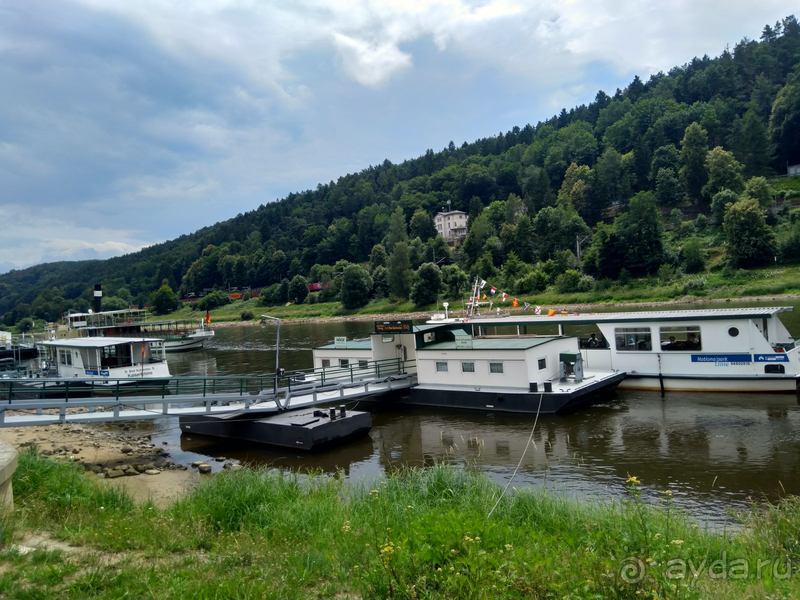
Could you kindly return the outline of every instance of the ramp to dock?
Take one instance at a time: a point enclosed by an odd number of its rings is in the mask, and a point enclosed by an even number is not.
[[[285,410],[371,399],[399,390],[410,388],[415,384],[415,374],[407,372],[404,361],[374,361],[365,366],[296,371],[275,375],[239,377],[176,377],[155,383],[145,380],[81,381],[58,379],[0,379],[0,427],[152,419],[168,416],[216,414],[242,410],[269,414]]]

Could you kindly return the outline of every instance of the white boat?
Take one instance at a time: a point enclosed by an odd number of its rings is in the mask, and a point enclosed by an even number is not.
[[[55,339],[37,343],[40,351],[41,367],[40,377],[66,379],[82,382],[88,386],[114,386],[134,383],[138,380],[161,381],[171,377],[164,353],[162,341],[158,338],[85,337],[68,339]]]
[[[164,339],[164,347],[167,352],[182,352],[203,349],[205,342],[213,338],[215,334],[214,330],[210,329],[205,326],[205,320],[200,320],[200,327],[196,329],[190,334],[183,336],[170,336]]]
[[[409,322],[376,322],[376,331],[368,341],[350,341],[339,339],[335,343],[313,349],[315,369],[352,369],[363,376],[374,362],[385,365],[393,359],[401,363],[404,373],[416,373],[416,383],[399,402],[411,405],[526,414],[550,414],[570,411],[602,400],[624,379],[625,374],[611,369],[585,369],[577,337],[560,335],[527,336],[523,338],[475,335],[469,323],[451,319],[437,319],[426,325],[414,326]]]
[[[544,333],[571,334],[579,337],[584,364],[587,369],[614,370],[627,373],[619,388],[658,390],[762,392],[796,392],[800,383],[800,361],[797,344],[778,316],[783,312],[792,311],[792,307],[766,307],[579,314],[559,312],[551,316],[529,314],[510,316],[481,316],[455,320],[467,323],[476,336],[493,333],[524,337]]]

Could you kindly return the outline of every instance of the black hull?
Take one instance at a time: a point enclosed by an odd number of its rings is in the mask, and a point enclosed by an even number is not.
[[[613,391],[625,377],[625,373],[619,373],[571,392],[545,392],[507,393],[411,388],[408,397],[400,401],[408,405],[478,411],[523,414],[564,414],[597,403],[609,397]],[[541,398],[541,410],[538,409]]]
[[[371,413],[350,410],[345,416],[330,420],[328,411],[297,410],[281,413],[267,417],[262,414],[246,411],[216,415],[184,416],[179,418],[180,429],[185,433],[232,439],[307,451],[318,451],[337,446],[366,435],[371,429]]]

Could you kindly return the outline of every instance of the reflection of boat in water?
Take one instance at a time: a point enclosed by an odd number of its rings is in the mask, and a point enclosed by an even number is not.
[[[156,338],[117,338],[94,337],[90,338],[56,339],[37,343],[42,355],[41,368],[36,376],[21,384],[29,397],[57,397],[87,395],[105,390],[111,391],[121,388],[134,388],[138,390],[157,385],[171,377],[160,340]]]

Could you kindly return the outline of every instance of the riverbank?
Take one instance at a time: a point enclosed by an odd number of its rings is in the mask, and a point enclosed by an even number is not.
[[[671,300],[588,303],[566,303],[562,304],[544,303],[545,307],[559,311],[576,312],[602,312],[609,309],[629,308],[635,310],[643,308],[674,307],[685,306],[688,310],[695,304],[705,303],[724,304],[734,302],[774,302],[778,305],[786,300],[796,300],[800,298],[800,294],[791,293],[779,295],[767,295],[733,298],[709,298],[691,295]],[[313,317],[301,316],[293,317],[287,310],[292,306],[281,307],[282,312],[280,318],[293,323],[308,323],[312,322],[325,323],[354,321],[403,320],[417,320],[428,319],[437,311],[418,311],[383,313],[359,313],[331,316],[317,316]],[[213,327],[249,326],[262,324],[257,314],[253,320],[217,320],[224,317],[219,313],[211,311]],[[502,314],[521,315],[526,314],[523,307],[514,308],[500,304]],[[247,307],[255,312],[260,311],[274,316],[278,312],[268,307],[254,307],[251,300]],[[449,314],[455,316],[463,316],[464,310],[450,310]]]
[[[101,486],[76,468],[29,451],[22,454],[15,478],[16,511],[3,515],[3,550],[0,560],[0,584],[4,597],[181,598],[552,598],[790,598],[800,593],[798,540],[800,504],[792,498],[777,506],[763,506],[741,515],[741,533],[704,531],[673,506],[669,492],[655,505],[642,502],[637,477],[628,478],[625,498],[584,503],[552,493],[514,492],[501,498],[501,488],[483,476],[441,465],[424,470],[407,470],[370,485],[351,484],[335,477],[290,475],[264,469],[229,471],[205,478],[198,487],[165,508],[135,501],[129,494]]]

